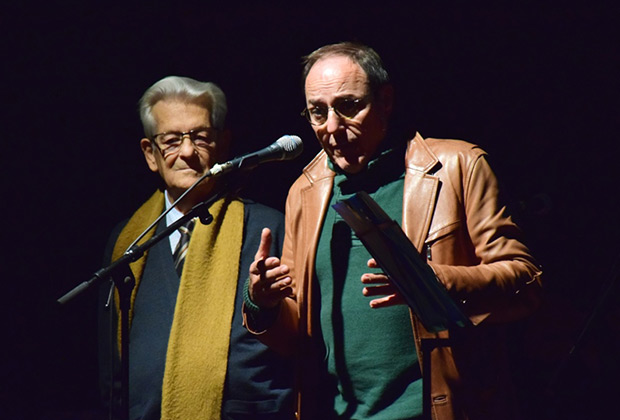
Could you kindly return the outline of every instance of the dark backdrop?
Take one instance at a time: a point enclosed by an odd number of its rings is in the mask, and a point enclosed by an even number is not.
[[[613,263],[619,251],[617,183],[620,174],[617,143],[619,54],[617,40],[618,5],[600,3],[488,2],[383,2],[362,2],[262,4],[258,2],[178,4],[173,6],[105,5],[4,5],[0,20],[2,126],[2,276],[3,340],[0,377],[0,417],[19,419],[87,418],[97,405],[94,293],[88,292],[60,308],[55,300],[101,267],[101,255],[110,229],[149,196],[158,182],[145,165],[138,144],[142,134],[135,105],[143,91],[155,81],[172,73],[217,82],[227,94],[235,155],[265,147],[284,134],[297,134],[305,141],[305,153],[296,161],[262,165],[248,179],[245,195],[282,210],[288,186],[319,148],[309,127],[299,115],[303,105],[299,77],[301,56],[326,43],[355,39],[374,46],[385,60],[397,89],[397,121],[411,134],[418,129],[424,136],[462,138],[482,145],[488,152],[527,233],[530,245],[546,270],[547,299],[540,312],[510,329],[515,373],[524,410],[529,418],[591,418],[612,405],[619,346],[617,291],[613,286],[567,364],[561,365],[607,284],[614,280]]]

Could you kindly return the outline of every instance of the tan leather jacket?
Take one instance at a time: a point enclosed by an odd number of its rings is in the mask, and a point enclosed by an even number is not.
[[[516,417],[506,359],[501,323],[520,318],[532,312],[540,302],[541,288],[539,268],[520,238],[522,234],[498,201],[498,183],[485,158],[485,152],[475,145],[456,140],[424,139],[417,133],[407,146],[402,227],[417,249],[427,257],[438,278],[454,299],[458,301],[475,326],[459,332],[432,334],[426,331],[413,314],[411,318],[419,359],[428,356],[421,353],[421,340],[425,338],[452,338],[452,346],[437,348],[431,352],[431,376],[423,372],[425,382],[430,380],[433,418],[442,420],[455,419],[511,419]],[[286,207],[286,234],[281,262],[289,266],[295,289],[295,296],[284,300],[275,325],[266,331],[256,332],[263,341],[284,353],[300,355],[298,417],[305,420],[312,419],[312,399],[317,386],[313,353],[313,320],[311,314],[315,255],[321,227],[332,189],[334,174],[328,167],[326,154],[322,151],[313,159],[290,189]],[[378,330],[368,335],[376,339],[382,339]]]

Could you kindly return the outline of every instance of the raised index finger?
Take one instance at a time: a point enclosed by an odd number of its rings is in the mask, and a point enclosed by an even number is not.
[[[257,251],[255,255],[255,261],[261,261],[262,259],[264,265],[264,260],[269,257],[269,253],[271,246],[272,239],[271,232],[269,228],[263,228],[261,235],[261,240]]]

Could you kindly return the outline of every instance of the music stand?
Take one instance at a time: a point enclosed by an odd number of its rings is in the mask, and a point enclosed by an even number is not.
[[[437,279],[433,271],[422,257],[403,231],[366,192],[360,192],[348,199],[340,201],[332,206],[351,228],[396,288],[427,331],[432,332],[464,328],[471,325],[469,318],[464,314]],[[430,393],[431,371],[430,354],[434,348],[450,346],[450,339],[430,338],[421,338],[421,351],[423,358],[423,414],[426,419],[431,419],[431,404]]]

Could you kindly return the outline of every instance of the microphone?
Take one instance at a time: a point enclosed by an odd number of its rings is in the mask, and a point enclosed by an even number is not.
[[[211,176],[224,174],[234,170],[247,170],[252,169],[262,163],[271,161],[286,160],[290,160],[299,156],[303,150],[303,143],[300,137],[292,135],[284,135],[271,145],[258,151],[241,156],[221,164],[215,164],[207,174]]]

